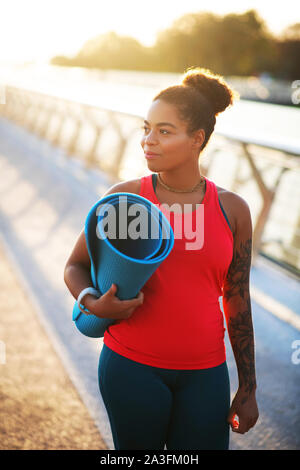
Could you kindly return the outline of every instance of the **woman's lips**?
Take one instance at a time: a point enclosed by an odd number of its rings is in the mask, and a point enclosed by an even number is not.
[[[160,156],[158,155],[160,154],[156,154],[152,152],[145,152],[145,158],[148,159],[154,159]]]

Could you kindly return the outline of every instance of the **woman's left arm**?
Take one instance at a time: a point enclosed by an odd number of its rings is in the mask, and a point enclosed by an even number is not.
[[[236,362],[239,382],[239,386],[236,394],[232,402],[228,418],[228,421],[231,425],[233,431],[243,434],[253,427],[257,421],[259,415],[256,400],[256,385],[254,339],[252,320],[249,286],[252,248],[252,225],[250,211],[246,202],[237,195],[234,195],[234,203],[236,218],[236,224],[234,236],[234,241],[233,256],[223,288],[223,304],[229,337]],[[238,423],[235,418],[236,414],[238,417]]]

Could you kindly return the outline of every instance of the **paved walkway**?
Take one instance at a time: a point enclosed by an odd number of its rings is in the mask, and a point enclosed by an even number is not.
[[[0,449],[12,450],[21,449],[26,450],[33,449],[40,450],[47,449],[52,450],[107,449],[94,422],[70,380],[45,331],[38,320],[36,313],[5,252],[2,244],[0,244],[0,307],[1,311],[0,336],[1,346],[0,361]]]

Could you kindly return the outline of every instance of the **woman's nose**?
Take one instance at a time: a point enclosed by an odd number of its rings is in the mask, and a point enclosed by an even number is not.
[[[149,131],[147,135],[144,136],[144,140],[145,144],[149,144],[156,143],[157,139],[155,132],[151,131]]]

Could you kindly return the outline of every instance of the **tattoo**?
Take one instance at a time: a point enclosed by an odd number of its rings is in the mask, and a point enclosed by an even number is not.
[[[228,324],[228,331],[238,370],[240,387],[243,387],[247,395],[251,393],[256,386],[255,371],[254,344],[254,340],[249,289],[249,277],[251,261],[252,239],[250,238],[243,243],[241,243],[239,249],[235,251],[231,264],[228,270],[223,292],[225,312],[227,312]],[[234,298],[233,302],[229,301]]]
[[[237,295],[244,299],[249,287],[249,273],[251,262],[251,258],[252,240],[250,237],[245,243],[241,243],[239,251],[236,251],[233,258],[228,270],[226,282],[226,288],[224,292],[224,297],[227,301],[234,296]]]
[[[250,298],[248,297],[246,310],[242,312],[238,312],[234,317],[229,317],[228,327],[228,331],[230,338],[238,369],[239,381],[240,387],[243,387],[247,395],[253,391],[256,385],[255,372],[254,343],[253,326],[252,324]]]

